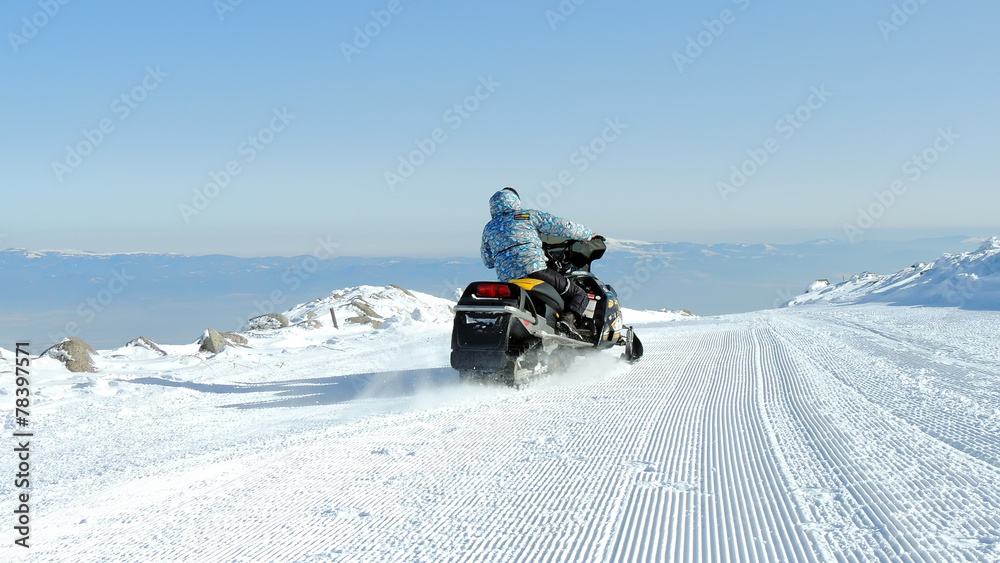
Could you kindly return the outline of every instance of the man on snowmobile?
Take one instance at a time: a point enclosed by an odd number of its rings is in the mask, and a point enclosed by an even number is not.
[[[487,268],[496,268],[499,280],[503,282],[521,278],[532,278],[541,280],[551,285],[563,296],[566,306],[556,326],[576,339],[584,340],[577,330],[577,325],[587,306],[588,297],[585,291],[558,272],[547,267],[540,234],[579,240],[590,240],[595,234],[587,227],[538,210],[522,210],[518,193],[513,188],[507,187],[495,193],[490,200],[491,219],[483,230],[481,252],[483,261]]]

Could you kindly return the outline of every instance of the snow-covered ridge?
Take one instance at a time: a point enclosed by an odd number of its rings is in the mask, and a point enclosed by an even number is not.
[[[834,285],[825,284],[820,280],[810,286],[808,292],[788,302],[785,306],[795,306],[812,303],[827,303],[840,304],[870,302],[884,302],[905,305],[951,306],[975,309],[1000,310],[1000,237],[992,237],[985,240],[976,251],[944,255],[930,264],[920,262],[891,275],[881,275],[870,272],[859,273],[842,283]]]
[[[396,348],[413,346],[415,342],[434,342],[437,355],[447,358],[449,337],[454,317],[454,301],[407,289],[398,285],[380,286],[363,285],[334,290],[329,295],[296,305],[280,313],[290,325],[281,329],[276,321],[270,328],[258,328],[261,324],[248,321],[239,332],[222,332],[228,342],[221,351],[205,349],[201,339],[178,345],[158,344],[144,337],[138,337],[124,345],[93,351],[93,363],[98,379],[85,375],[75,376],[74,381],[114,378],[125,364],[142,371],[153,366],[179,368],[196,358],[207,365],[218,366],[241,358],[333,347],[341,351],[344,359],[376,356],[387,347]],[[630,325],[651,324],[698,318],[687,311],[623,309],[624,321]],[[46,352],[36,361],[60,373],[65,373],[57,353]],[[190,326],[192,338],[206,327]],[[0,360],[12,357],[10,352],[0,349]],[[222,330],[230,327],[209,327]],[[362,362],[364,368],[372,367]]]
[[[623,308],[622,315],[625,325],[642,324],[647,324],[685,320],[692,320],[700,318],[686,310],[675,310],[663,309],[658,311]]]
[[[367,325],[376,328],[398,326],[421,322],[439,325],[450,325],[453,317],[452,307],[455,303],[449,300],[410,290],[394,285],[382,287],[364,285],[335,291],[329,296],[298,305],[288,310],[284,314],[292,324],[307,323],[314,319],[324,319],[332,324],[333,319],[330,313],[332,308],[340,326],[345,329],[351,325]]]
[[[46,249],[38,250],[19,248],[11,248],[1,251],[12,254],[16,254],[28,259],[36,259],[46,257],[50,258],[73,257],[108,258],[122,256],[186,256],[182,254],[171,252],[130,251],[114,252],[98,252],[74,249]]]
[[[56,354],[44,353],[32,360],[39,403],[53,407],[82,393],[109,396],[117,395],[126,388],[121,387],[123,381],[183,381],[184,385],[253,384],[265,380],[272,381],[317,376],[344,376],[361,373],[378,373],[402,368],[423,369],[434,368],[447,363],[454,302],[396,286],[359,286],[335,290],[327,296],[294,306],[282,313],[291,324],[283,328],[243,330],[223,333],[227,341],[220,351],[209,350],[193,338],[207,327],[191,326],[192,342],[185,344],[158,344],[141,336],[121,346],[92,351],[93,373],[71,373]],[[0,349],[0,371],[13,360],[13,352]],[[331,308],[336,316],[335,326]],[[222,330],[230,327],[211,327]]]

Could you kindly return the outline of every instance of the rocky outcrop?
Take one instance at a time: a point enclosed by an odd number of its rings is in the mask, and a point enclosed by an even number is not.
[[[332,292],[330,296],[299,305],[284,312],[292,326],[311,328],[321,326],[349,330],[366,329],[370,327],[385,330],[397,324],[407,324],[412,322],[451,324],[454,319],[453,302],[409,290],[396,285],[383,287],[373,286],[360,286]]]
[[[90,373],[95,372],[92,357],[96,352],[90,345],[81,339],[74,337],[69,337],[60,343],[45,350],[42,355],[56,359],[63,363],[69,371],[77,373]]]
[[[401,286],[394,284],[390,284],[391,285],[388,287],[392,287],[397,289],[401,291],[405,294],[411,297],[416,298],[416,296],[411,292],[405,288]]]
[[[299,324],[307,329],[317,329],[322,327],[322,323],[318,318],[317,312],[311,311],[307,314],[305,321]]]
[[[236,333],[228,332],[221,333],[213,329],[208,328],[199,340],[200,346],[199,350],[217,354],[221,352],[226,345],[247,345],[246,338]]]
[[[378,320],[366,315],[365,315],[351,317],[346,319],[347,322],[358,324],[365,324],[370,325],[374,328],[378,329],[382,326],[383,322],[382,320]]]
[[[691,311],[685,309],[677,310],[671,310],[666,308],[660,310],[660,312],[669,313],[678,315],[682,317],[696,317]]]
[[[283,315],[279,313],[269,313],[258,316],[249,319],[247,329],[250,330],[275,330],[289,326],[289,320]]]
[[[366,302],[359,298],[355,298],[357,299],[352,300],[351,305],[361,311],[364,315],[373,319],[383,319],[383,317],[379,314]]]
[[[168,353],[163,350],[152,340],[143,336],[141,336],[127,343],[126,347],[147,349],[164,357]]]
[[[347,318],[346,321],[357,324],[364,324],[369,325],[377,329],[384,323],[384,317],[378,313],[366,302],[360,298],[356,298],[351,301],[350,305],[362,313],[359,315]]]

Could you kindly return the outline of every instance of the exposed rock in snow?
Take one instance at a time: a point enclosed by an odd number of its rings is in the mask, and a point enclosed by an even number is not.
[[[697,319],[698,317],[689,311],[685,310],[678,310],[662,309],[657,311],[645,310],[637,310],[626,308],[622,308],[622,317],[625,325],[665,322]]]
[[[416,298],[416,295],[401,286],[394,284],[390,284],[390,287],[398,289],[408,295],[412,297]]]
[[[453,320],[452,301],[417,292],[410,291],[398,286],[392,285],[386,287],[362,286],[347,288],[335,291],[328,297],[315,300],[292,308],[284,313],[293,325],[309,320],[317,322],[321,319],[330,324],[330,310],[332,307],[337,318],[345,321],[341,328],[348,329],[371,328],[383,328],[387,325],[398,326],[415,323],[425,323],[449,325]]]
[[[662,309],[658,312],[666,313],[680,318],[698,318],[690,311],[685,309],[677,310],[666,309]]]
[[[269,313],[251,318],[247,323],[246,330],[273,330],[288,327],[290,323],[287,317],[279,313]]]
[[[241,335],[231,332],[221,333],[213,329],[209,328],[205,332],[199,341],[200,347],[200,351],[205,351],[217,354],[222,352],[223,348],[228,345],[247,345],[247,339]]]
[[[86,372],[95,372],[92,357],[96,352],[88,343],[76,337],[69,337],[60,343],[45,350],[41,355],[53,358],[58,360],[71,372],[77,373]]]
[[[370,316],[366,315],[360,315],[356,316],[347,318],[347,322],[364,325],[371,325],[372,327],[377,329],[381,327],[383,323],[383,321],[375,319]]]
[[[154,352],[161,356],[167,355],[167,353],[163,350],[153,341],[143,336],[139,336],[138,338],[134,339],[126,344],[126,347],[135,348],[140,348]]]

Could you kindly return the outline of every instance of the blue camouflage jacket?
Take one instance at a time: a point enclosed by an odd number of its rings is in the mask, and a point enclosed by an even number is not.
[[[539,210],[522,210],[519,198],[511,190],[500,190],[490,198],[491,221],[484,227],[481,250],[482,258],[487,268],[496,268],[499,280],[504,282],[524,277],[531,273],[546,269],[546,262],[539,233],[572,239],[589,240],[593,235],[592,231],[584,226]]]

